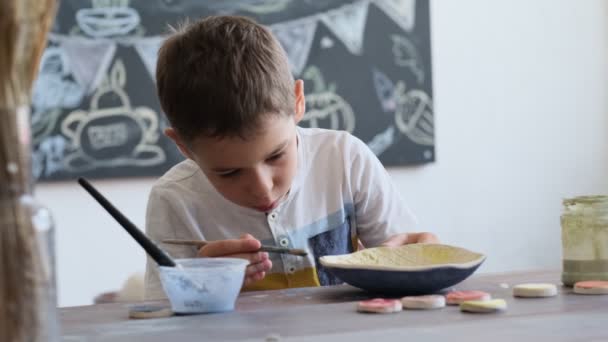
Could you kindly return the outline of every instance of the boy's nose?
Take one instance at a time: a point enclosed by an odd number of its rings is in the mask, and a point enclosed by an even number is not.
[[[251,193],[255,196],[255,198],[261,201],[268,200],[272,199],[271,193],[273,186],[272,176],[269,172],[259,171],[255,172],[250,184],[251,189]]]

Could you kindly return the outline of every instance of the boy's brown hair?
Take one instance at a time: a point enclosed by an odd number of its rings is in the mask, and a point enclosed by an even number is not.
[[[156,73],[157,90],[161,106],[173,128],[182,139],[189,142],[200,136],[213,137],[236,136],[245,137],[259,127],[261,117],[268,115],[293,115],[295,105],[294,82],[284,50],[268,29],[245,17],[231,16],[211,16],[192,24],[185,24],[164,42],[159,51]]]

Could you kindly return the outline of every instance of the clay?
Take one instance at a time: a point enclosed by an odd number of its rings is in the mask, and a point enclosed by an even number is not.
[[[580,294],[597,295],[608,294],[608,281],[600,281],[597,280],[593,281],[583,281],[575,283],[573,289],[574,293]]]
[[[504,299],[494,299],[493,300],[477,301],[465,301],[460,304],[460,310],[464,312],[479,313],[491,313],[503,311],[507,310],[507,305]]]
[[[470,301],[474,300],[479,301],[486,301],[491,299],[491,295],[489,293],[481,291],[451,291],[446,296],[446,301],[448,305],[458,305],[465,301]]]
[[[420,310],[429,309],[436,309],[445,307],[446,303],[445,297],[441,295],[424,295],[422,296],[411,296],[403,297],[401,300],[404,309],[422,309]]]
[[[532,298],[551,297],[556,296],[558,292],[557,288],[554,284],[542,283],[526,283],[517,285],[513,289],[513,294],[515,297]]]
[[[357,307],[357,311],[361,312],[374,313],[393,313],[402,311],[402,304],[400,300],[396,299],[387,299],[377,298],[375,299],[362,301],[358,302]]]

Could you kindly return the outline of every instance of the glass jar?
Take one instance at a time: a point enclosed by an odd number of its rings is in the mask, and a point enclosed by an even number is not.
[[[563,211],[561,216],[563,263],[562,282],[567,286],[573,286],[577,281],[594,280],[608,280],[608,196],[581,196],[563,200]]]
[[[56,267],[55,244],[55,228],[53,219],[49,209],[42,205],[33,197],[26,194],[21,197],[20,201],[29,214],[35,233],[40,253],[40,263],[41,269],[39,283],[37,290],[40,300],[38,304],[39,311],[38,313],[40,328],[40,341],[48,341],[50,342],[59,341],[59,327],[56,290]]]
[[[9,0],[0,2],[0,79],[0,341],[11,341],[54,342],[59,340],[55,290],[55,269],[53,225],[49,212],[33,200],[33,182],[31,168],[30,100],[32,84],[35,78],[42,50],[46,44],[46,36],[55,15],[56,0]]]
[[[3,295],[9,297],[5,299],[4,304],[13,306],[18,305],[19,309],[13,310],[8,309],[8,320],[4,322],[7,326],[0,333],[0,340],[7,339],[15,341],[39,341],[52,342],[59,341],[59,327],[56,294],[54,230],[54,224],[49,210],[42,206],[29,194],[23,194],[11,199],[4,192],[0,198],[0,235],[6,259],[2,260],[3,278]]]
[[[29,119],[29,107],[21,106],[15,109],[0,108],[0,281],[0,341],[39,341],[52,342],[59,341],[59,327],[56,295],[55,266],[54,225],[50,212],[33,198],[33,183],[31,175],[31,163]]]

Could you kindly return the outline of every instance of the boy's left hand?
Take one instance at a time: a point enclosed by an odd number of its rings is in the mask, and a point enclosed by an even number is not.
[[[397,234],[392,236],[387,240],[380,246],[395,247],[400,246],[408,244],[421,243],[439,243],[439,239],[433,234],[428,232],[421,232],[417,233],[407,233]]]

